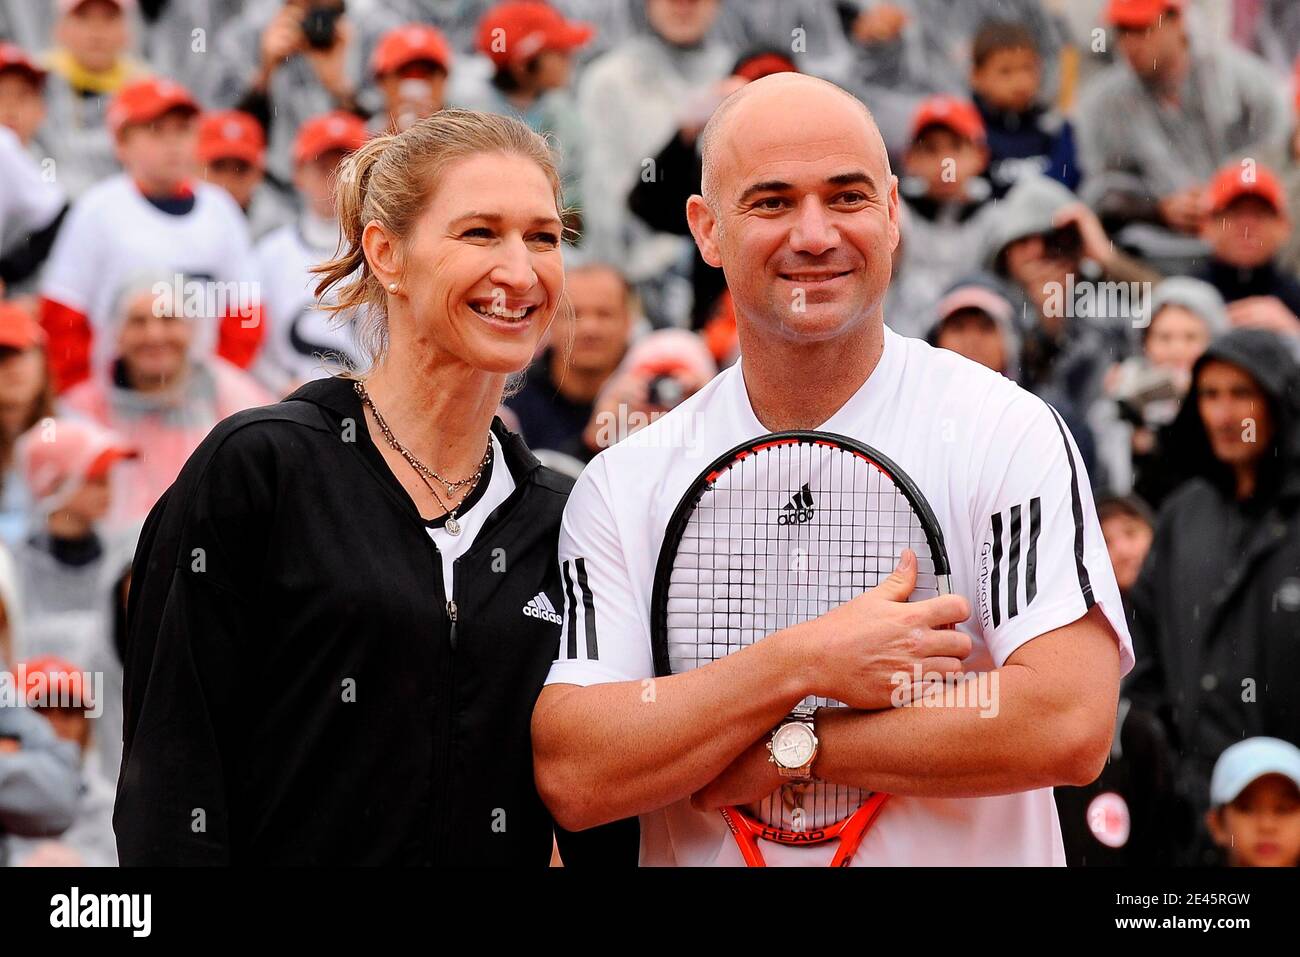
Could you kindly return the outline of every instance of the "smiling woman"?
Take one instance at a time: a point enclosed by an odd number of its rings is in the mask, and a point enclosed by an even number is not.
[[[447,109],[397,134],[371,139],[342,164],[337,189],[343,240],[338,257],[319,266],[319,296],[335,287],[338,314],[360,314],[358,336],[371,362],[360,374],[309,383],[278,404],[232,417],[215,429],[150,515],[139,547],[130,602],[124,764],[115,821],[122,863],[376,863],[546,866],[553,824],[534,787],[528,718],[559,641],[558,615],[539,613],[564,605],[555,554],[561,513],[572,482],[546,469],[494,415],[509,377],[525,369],[564,300],[559,181],[546,142],[513,119]]]

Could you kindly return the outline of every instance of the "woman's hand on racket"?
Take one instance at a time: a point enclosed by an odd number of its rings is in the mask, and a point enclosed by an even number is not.
[[[912,549],[905,549],[895,570],[876,587],[804,625],[795,646],[814,694],[834,699],[859,710],[879,710],[893,705],[904,677],[909,688],[918,665],[922,673],[959,674],[972,646],[970,637],[952,627],[970,617],[970,604],[963,596],[947,595],[914,602],[907,601],[916,586],[917,560]]]

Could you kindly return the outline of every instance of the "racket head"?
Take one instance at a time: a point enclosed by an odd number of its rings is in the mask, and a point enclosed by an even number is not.
[[[886,455],[846,436],[816,431],[788,431],[761,436],[730,449],[707,466],[687,490],[670,519],[657,561],[650,614],[655,675],[665,676],[691,670],[749,646],[766,635],[820,615],[877,584],[892,572],[906,546],[918,553],[918,585],[911,598],[918,600],[950,592],[950,569],[942,531],[927,500],[911,478]],[[816,781],[793,808],[780,791],[740,811],[772,832],[795,833],[824,829],[847,818],[873,797],[870,791]],[[840,702],[809,696],[805,704],[838,707]]]

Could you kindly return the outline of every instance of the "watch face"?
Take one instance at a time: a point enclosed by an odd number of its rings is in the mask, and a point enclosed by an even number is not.
[[[778,729],[772,740],[772,753],[777,763],[784,768],[791,769],[802,767],[812,759],[814,752],[814,736],[809,728],[801,724],[787,724]]]

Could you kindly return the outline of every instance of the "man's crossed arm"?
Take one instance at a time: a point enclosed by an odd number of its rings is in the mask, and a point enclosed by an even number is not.
[[[906,603],[915,582],[915,558],[908,553],[896,571],[875,589],[817,619],[781,631],[744,650],[689,673],[651,680],[579,686],[558,684],[544,688],[533,714],[533,739],[538,789],[559,823],[572,831],[654,810],[691,795],[702,809],[752,801],[771,793],[783,782],[767,759],[767,733],[800,701],[810,694],[842,700],[849,708],[820,710],[817,722],[820,749],[814,768],[817,778],[895,794],[970,798],[1094,780],[1108,755],[1118,697],[1120,662],[1118,640],[1100,608],[1022,645],[998,672],[996,715],[986,716],[977,702],[963,707],[890,707],[898,673],[957,673],[971,648],[970,637],[949,627],[969,617],[969,603],[958,595]]]

